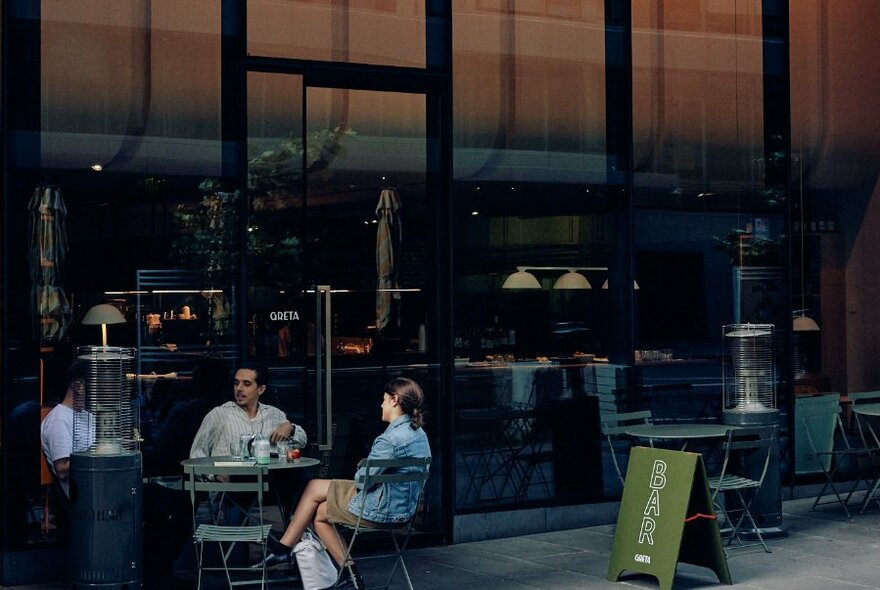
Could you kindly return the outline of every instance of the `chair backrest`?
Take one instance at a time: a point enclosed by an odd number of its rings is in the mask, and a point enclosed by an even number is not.
[[[768,427],[746,428],[731,428],[728,432],[726,440],[722,445],[724,456],[719,480],[723,480],[725,475],[734,474],[747,477],[752,480],[756,480],[753,469],[756,464],[761,464],[761,473],[757,480],[760,487],[768,470],[770,455],[777,438],[777,425]],[[747,470],[741,473],[742,469]]]
[[[194,528],[198,503],[197,493],[210,492],[220,494],[220,504],[222,504],[224,495],[228,493],[248,493],[255,494],[261,519],[262,521],[263,495],[268,489],[266,478],[268,471],[268,467],[264,465],[223,466],[211,464],[204,465],[184,465],[185,478],[184,488],[189,491],[193,509]]]
[[[431,457],[409,457],[411,458],[386,459],[366,458],[360,462],[358,466],[365,469],[363,483],[365,488],[381,483],[400,483],[415,482],[423,484],[428,479]],[[397,471],[401,469],[407,469],[407,471]],[[422,468],[417,470],[413,469],[418,467]]]
[[[795,474],[804,474],[821,473],[830,468],[832,458],[830,454],[834,447],[835,433],[839,426],[840,404],[840,396],[837,392],[815,396],[802,396],[795,398]]]
[[[624,433],[627,428],[636,424],[648,424],[652,422],[652,413],[648,410],[634,412],[610,414],[602,415],[602,429],[604,434],[608,437]]]
[[[256,464],[254,465],[229,466],[211,465],[191,465],[185,466],[185,472],[187,479],[185,486],[192,494],[199,492],[249,492],[261,495],[268,490],[268,483],[264,480],[268,471],[268,466]],[[236,477],[236,481],[227,481],[217,480],[216,476]]]
[[[855,415],[855,421],[860,439],[864,449],[868,449],[872,447],[875,449],[880,448],[880,439],[877,434],[870,421],[866,422],[866,427],[862,426],[862,418],[856,410]],[[869,404],[880,404],[880,391],[867,391],[847,394],[846,401],[852,404],[854,409],[860,406],[865,406]],[[866,429],[872,440],[869,442],[865,434]]]
[[[648,424],[652,422],[652,416],[651,412],[647,410],[633,412],[608,414],[601,416],[601,422],[602,430],[606,437],[609,446],[609,450],[611,458],[619,479],[623,486],[625,479],[624,474],[617,456],[614,446],[614,437],[624,434],[626,429],[630,426],[638,424]]]
[[[855,405],[859,404],[874,403],[880,403],[880,390],[876,391],[870,391],[850,393],[847,394],[848,400]]]
[[[40,454],[40,482],[41,486],[46,486],[52,484],[54,479],[54,474],[51,470],[45,454],[41,447]],[[46,418],[53,408],[46,406],[40,406],[40,423]]]
[[[366,458],[359,463],[359,468],[364,468],[364,474],[358,483],[363,483],[363,489],[368,489],[377,484],[414,484],[418,486],[418,493],[415,499],[415,503],[412,509],[414,514],[424,491],[425,484],[429,476],[429,469],[432,457],[410,457],[396,459],[386,459]],[[363,513],[367,495],[362,493],[359,509]]]

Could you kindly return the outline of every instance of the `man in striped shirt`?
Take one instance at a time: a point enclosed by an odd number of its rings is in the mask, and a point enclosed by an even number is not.
[[[236,371],[233,383],[234,400],[223,404],[211,410],[205,417],[195,437],[190,452],[190,458],[232,455],[237,455],[241,435],[252,435],[260,434],[270,440],[272,444],[283,440],[302,447],[306,445],[307,437],[303,428],[290,422],[284,412],[272,406],[260,403],[259,399],[267,389],[267,369],[259,363],[249,363]]]

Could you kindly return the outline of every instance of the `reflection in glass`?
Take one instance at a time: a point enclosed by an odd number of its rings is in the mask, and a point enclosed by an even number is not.
[[[399,66],[425,67],[425,2],[421,0],[395,0],[391,2],[376,2],[372,0],[348,0],[344,2],[335,2],[307,0],[248,0],[248,51],[249,55]]]

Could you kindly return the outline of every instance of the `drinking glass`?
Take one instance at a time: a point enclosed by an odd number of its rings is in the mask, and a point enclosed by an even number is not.
[[[287,440],[281,440],[276,443],[277,454],[278,458],[282,460],[286,460],[289,446]]]

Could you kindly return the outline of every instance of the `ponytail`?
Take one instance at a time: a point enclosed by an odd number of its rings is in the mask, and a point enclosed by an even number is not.
[[[424,401],[424,394],[421,388],[416,382],[411,379],[400,377],[388,382],[385,387],[385,391],[392,395],[397,396],[398,403],[402,409],[410,418],[410,425],[413,430],[417,430],[423,426],[424,422],[424,412],[421,407]]]
[[[422,427],[424,423],[424,415],[420,409],[413,409],[411,415],[411,422],[410,424],[413,429],[416,430]]]

